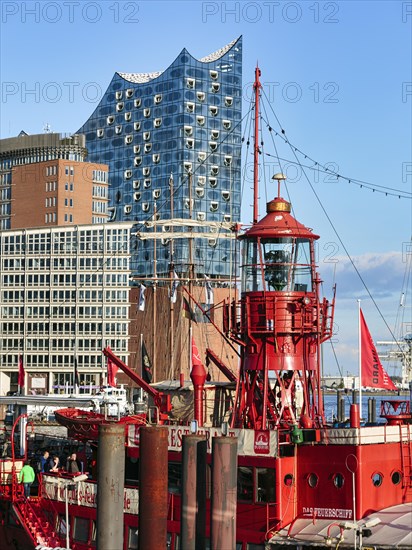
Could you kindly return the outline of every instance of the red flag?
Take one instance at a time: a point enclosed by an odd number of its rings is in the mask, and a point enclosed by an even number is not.
[[[116,387],[117,385],[116,376],[119,369],[118,368],[109,357],[107,360],[107,382],[109,386]]]
[[[197,366],[200,366],[204,368],[200,357],[200,354],[193,338],[192,336],[192,369]]]
[[[18,382],[18,387],[22,389],[25,385],[25,372],[23,364],[23,356],[21,355],[19,355],[19,363]]]
[[[382,365],[368,328],[365,321],[362,311],[360,309],[361,350],[361,357],[362,387],[367,387],[390,390],[397,390],[397,388]]]

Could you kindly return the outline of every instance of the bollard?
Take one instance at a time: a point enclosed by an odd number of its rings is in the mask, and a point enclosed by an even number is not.
[[[237,494],[237,438],[227,437],[214,437],[212,444],[212,487],[211,510],[211,550],[223,550],[221,549],[234,550],[236,547],[236,516]]]
[[[139,550],[160,549],[167,547],[167,522],[168,500],[168,431],[166,427],[150,426],[140,427],[140,460],[139,483]]]
[[[181,546],[186,550],[204,550],[205,546],[206,478],[206,465],[207,445],[206,438],[193,434],[183,436],[182,469],[182,489],[181,512]]]
[[[123,547],[124,513],[124,489],[125,467],[125,424],[109,423],[99,426],[98,455],[98,462],[99,466],[98,475],[97,510],[97,537],[96,542],[97,550],[110,550]]]

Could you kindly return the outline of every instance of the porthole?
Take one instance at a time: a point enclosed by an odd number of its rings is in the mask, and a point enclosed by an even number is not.
[[[344,477],[342,474],[338,473],[333,476],[333,483],[335,487],[339,489],[343,487],[344,483]]]
[[[284,485],[288,487],[292,486],[294,481],[294,478],[292,474],[286,474],[284,477]]]
[[[310,473],[307,477],[307,482],[309,486],[309,487],[314,488],[318,485],[318,481],[319,481],[318,475],[314,473]]]
[[[372,476],[372,482],[375,487],[380,487],[382,484],[383,480],[383,476],[381,473],[377,472],[375,472]]]
[[[400,471],[394,471],[391,476],[392,483],[395,485],[397,485],[401,482],[402,478],[402,475]]]

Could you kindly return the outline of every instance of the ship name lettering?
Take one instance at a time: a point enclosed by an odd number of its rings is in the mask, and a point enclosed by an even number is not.
[[[348,509],[325,508],[314,508],[313,515],[316,517],[331,518],[346,519],[350,519],[352,516],[352,510]]]
[[[91,504],[95,504],[95,500],[96,500],[94,492],[92,491],[90,487],[86,485],[84,493],[84,498],[86,502]]]

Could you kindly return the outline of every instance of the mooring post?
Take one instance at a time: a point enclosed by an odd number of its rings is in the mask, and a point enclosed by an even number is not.
[[[152,426],[145,426],[140,428],[140,461],[139,484],[139,528],[138,532],[139,550],[162,549],[167,547],[167,522],[168,500],[168,431],[166,427]]]
[[[214,437],[212,443],[212,487],[211,510],[211,550],[235,550],[236,546],[236,522],[237,488],[237,438],[227,437]]]
[[[112,550],[116,548],[123,548],[124,514],[124,489],[125,467],[125,426],[117,423],[99,425],[98,458],[99,467],[98,473],[97,512],[97,550]]]
[[[182,474],[181,524],[181,546],[186,550],[204,550],[205,546],[206,499],[206,467],[207,445],[206,438],[195,434],[183,435]]]

